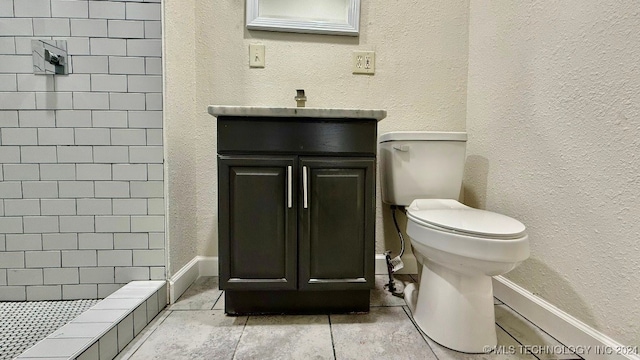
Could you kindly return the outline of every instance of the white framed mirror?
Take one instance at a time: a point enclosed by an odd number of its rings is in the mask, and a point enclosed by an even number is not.
[[[257,30],[310,33],[355,36],[359,36],[360,0],[246,0],[246,25],[249,30]]]

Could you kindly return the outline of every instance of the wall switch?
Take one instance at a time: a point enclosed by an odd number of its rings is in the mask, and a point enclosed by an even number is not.
[[[250,59],[249,64],[251,68],[265,68],[265,46],[262,44],[249,44]]]
[[[353,70],[353,74],[375,74],[375,51],[354,51],[352,57]]]

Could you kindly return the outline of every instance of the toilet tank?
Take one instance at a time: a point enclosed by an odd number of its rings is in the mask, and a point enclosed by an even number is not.
[[[459,199],[463,176],[467,136],[465,132],[434,132],[422,131],[410,132],[401,131],[386,133],[378,137],[378,152],[382,197],[383,202],[390,204],[408,206],[414,199]]]

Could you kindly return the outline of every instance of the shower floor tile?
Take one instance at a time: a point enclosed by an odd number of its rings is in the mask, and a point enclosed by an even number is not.
[[[12,359],[20,354],[97,303],[100,300],[75,300],[73,301],[48,301],[26,302],[0,302],[0,360]]]

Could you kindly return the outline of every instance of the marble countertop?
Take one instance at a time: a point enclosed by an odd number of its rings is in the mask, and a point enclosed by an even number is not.
[[[386,110],[372,109],[348,109],[326,108],[319,108],[277,107],[234,106],[211,105],[207,107],[210,115],[217,116],[242,116],[271,117],[297,117],[326,118],[341,119],[345,118],[354,119],[375,119],[379,121],[385,118],[387,114]]]

